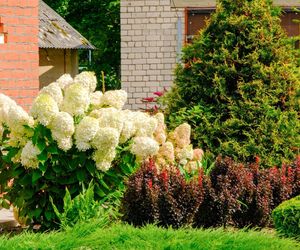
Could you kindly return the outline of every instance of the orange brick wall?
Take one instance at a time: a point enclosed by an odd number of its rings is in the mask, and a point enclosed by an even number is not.
[[[9,96],[15,100],[27,110],[30,106],[39,89],[39,60],[38,37],[39,27],[38,10],[39,0],[0,0],[0,25],[2,22],[4,31],[7,32],[7,43],[3,44],[0,44],[0,92]]]

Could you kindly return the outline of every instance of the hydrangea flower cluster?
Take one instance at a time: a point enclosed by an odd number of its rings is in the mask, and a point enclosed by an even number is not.
[[[34,101],[30,111],[30,115],[7,96],[0,94],[0,136],[6,127],[10,133],[8,141],[9,145],[20,149],[14,160],[20,162],[25,168],[37,168],[39,164],[38,156],[41,153],[37,146],[33,144],[32,138],[35,127],[40,123],[51,131],[52,137],[57,143],[58,148],[66,152],[72,148],[82,152],[87,152],[87,157],[91,157],[99,170],[106,171],[110,169],[115,158],[118,145],[126,143],[130,140],[130,152],[136,156],[137,161],[142,161],[150,157],[155,156],[157,160],[157,165],[161,167],[177,164],[192,166],[202,158],[203,151],[199,149],[193,150],[190,140],[191,129],[188,124],[181,125],[168,135],[162,112],[152,116],[144,112],[126,110],[122,110],[127,100],[127,93],[122,90],[108,91],[104,93],[96,91],[97,81],[93,72],[82,72],[73,79],[70,75],[64,75],[55,82],[43,88]]]
[[[86,152],[95,162],[98,169],[104,171],[110,169],[112,162],[115,158],[118,145],[132,140],[130,151],[136,155],[137,160],[141,161],[150,156],[156,155],[159,150],[159,146],[165,139],[163,138],[157,141],[155,137],[159,138],[159,131],[166,129],[163,123],[163,116],[152,117],[146,113],[127,110],[122,110],[127,100],[127,93],[122,90],[108,91],[104,93],[96,91],[97,81],[94,73],[88,72],[84,72],[73,78],[69,75],[64,75],[57,80],[42,89],[34,101],[29,114],[8,97],[4,95],[0,94],[0,135],[6,128],[10,132],[9,139],[9,145],[20,149],[15,160],[20,162],[25,168],[37,168],[39,164],[38,156],[41,153],[32,140],[33,132],[40,123],[51,131],[52,137],[57,143],[58,148],[66,152],[72,148],[82,152]],[[24,125],[31,127],[31,129],[26,128]]]
[[[173,164],[178,165],[182,165],[186,170],[190,172],[195,170],[201,167],[201,161],[204,153],[202,149],[193,149],[190,139],[191,133],[191,128],[189,124],[185,123],[179,126],[173,131],[167,134],[163,116],[163,115],[159,113],[155,116],[158,117],[159,124],[154,134],[155,138],[160,145],[159,151],[156,157],[156,163],[160,169],[167,168]]]

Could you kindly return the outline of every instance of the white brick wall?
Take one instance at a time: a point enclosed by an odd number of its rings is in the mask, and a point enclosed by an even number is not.
[[[173,72],[176,64],[177,50],[177,26],[178,20],[177,15],[181,18],[182,26],[184,28],[184,10],[171,8],[171,0],[121,0],[121,72],[122,88],[128,92],[129,99],[126,108],[134,109],[145,108],[145,104],[141,102],[141,98],[153,96],[153,92],[160,91],[165,87],[171,87],[173,79]],[[184,29],[182,29],[182,39],[184,36]]]

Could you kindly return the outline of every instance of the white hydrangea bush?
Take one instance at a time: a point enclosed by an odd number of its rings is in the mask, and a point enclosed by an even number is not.
[[[96,91],[97,81],[94,73],[88,72],[84,72],[73,78],[69,75],[64,75],[55,82],[50,84],[42,89],[34,101],[31,109],[28,113],[7,96],[0,94],[0,133],[1,137],[5,129],[10,132],[4,144],[14,148],[19,148],[19,152],[14,158],[14,162],[19,162],[27,169],[31,168],[36,169],[39,164],[39,156],[44,149],[48,146],[46,141],[44,146],[35,145],[33,135],[36,128],[42,125],[51,131],[51,135],[60,150],[67,152],[75,148],[80,152],[87,152],[87,156],[94,160],[98,169],[102,171],[106,171],[110,169],[116,156],[117,149],[120,145],[132,140],[133,142],[130,151],[138,157],[136,158],[140,161],[158,153],[159,147],[158,143],[154,139],[154,134],[159,122],[156,118],[145,113],[126,110],[122,110],[127,100],[127,93],[122,90],[108,91],[104,93]],[[52,157],[49,154],[45,157]]]
[[[136,156],[136,160],[140,162],[150,157],[156,157],[158,166],[162,167],[176,163],[184,165],[200,159],[198,150],[198,159],[195,159],[190,139],[191,128],[188,124],[181,125],[168,135],[162,112],[152,116],[144,112],[125,110],[123,108],[127,100],[127,93],[123,90],[108,91],[104,93],[96,91],[97,81],[93,72],[82,72],[73,79],[70,75],[64,75],[55,82],[43,88],[34,101],[29,114],[6,95],[0,94],[0,136],[6,127],[10,133],[6,144],[21,149],[13,161],[19,162],[26,168],[38,168],[39,149],[33,142],[33,132],[37,125],[42,125],[51,131],[52,138],[56,142],[59,149],[66,152],[74,148],[80,152],[87,152],[87,156],[94,160],[98,169],[105,172],[110,169],[115,158],[117,149],[120,144],[130,143],[129,151]]]

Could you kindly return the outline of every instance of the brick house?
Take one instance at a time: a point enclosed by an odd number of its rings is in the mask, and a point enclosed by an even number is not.
[[[152,96],[154,91],[160,91],[165,87],[171,87],[173,80],[173,73],[176,63],[179,59],[182,46],[185,42],[189,42],[195,33],[204,26],[206,18],[215,10],[216,4],[216,0],[133,0],[121,0],[121,76],[122,88],[128,92],[129,99],[127,107],[133,109],[146,108],[140,99]],[[282,25],[290,36],[300,35],[300,26],[291,20],[298,18],[298,14],[292,11],[292,7],[300,7],[300,0],[275,0],[274,4],[283,8]]]
[[[61,75],[65,73],[76,74],[78,70],[78,58],[77,53],[78,49],[94,49],[94,47],[62,18],[41,0],[0,0],[0,92],[9,96],[18,102],[19,104],[28,109],[41,87],[48,84],[56,79]]]

